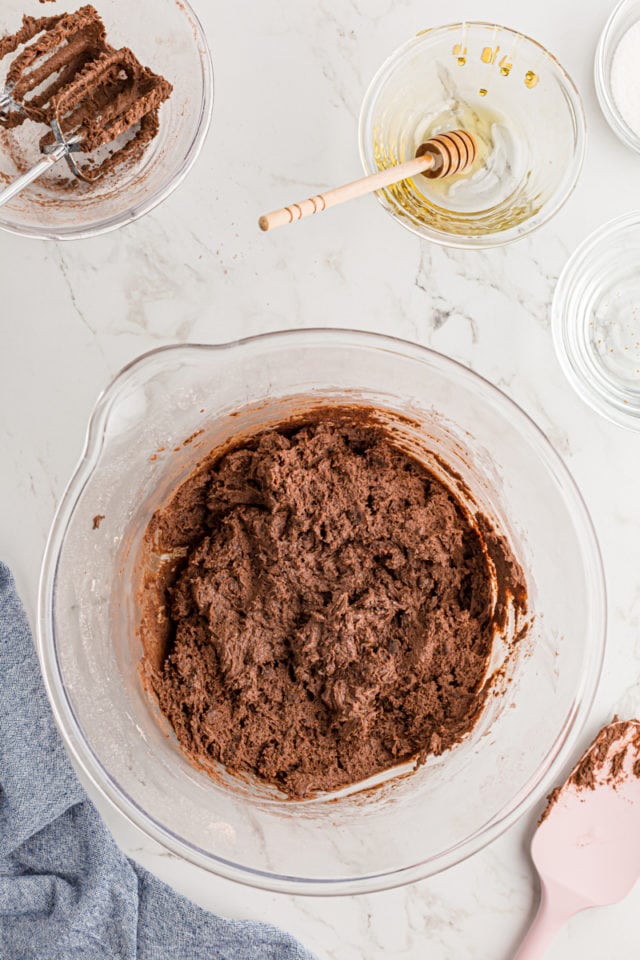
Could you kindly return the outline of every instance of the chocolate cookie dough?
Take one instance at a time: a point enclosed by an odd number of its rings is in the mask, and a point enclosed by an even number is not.
[[[412,758],[419,763],[448,749],[472,729],[482,709],[487,689],[485,682],[495,630],[502,626],[506,609],[494,599],[511,595],[522,609],[526,605],[523,574],[506,544],[484,524],[473,522],[451,491],[422,465],[394,445],[391,435],[367,413],[334,408],[306,423],[289,424],[259,434],[207,461],[154,516],[146,536],[153,555],[171,551],[179,557],[167,573],[147,575],[142,633],[147,679],[184,749],[196,763],[221,762],[229,771],[250,773],[296,799],[351,784]],[[499,552],[502,561],[494,566],[488,557]],[[502,584],[491,583],[499,566]]]
[[[621,721],[616,715],[611,723],[602,729],[580,760],[563,786],[555,788],[547,798],[547,805],[538,823],[544,822],[562,796],[569,792],[593,791],[599,786],[606,785],[616,789],[630,776],[640,780],[640,720]]]

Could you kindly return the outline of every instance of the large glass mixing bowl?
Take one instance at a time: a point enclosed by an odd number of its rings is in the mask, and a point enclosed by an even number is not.
[[[40,586],[37,644],[54,713],[72,757],[101,793],[127,818],[178,855],[217,874],[265,888],[299,894],[359,893],[399,885],[436,873],[480,849],[541,799],[572,753],[592,701],[600,671],[605,632],[604,583],[598,548],[587,511],[567,470],[535,424],[502,393],[471,371],[435,352],[400,340],[366,333],[323,329],[269,334],[221,346],[190,345],[156,349],[127,366],[101,396],[91,419],[85,451],[60,505],[47,545]],[[215,781],[189,764],[139,681],[139,607],[135,589],[143,533],[153,512],[210,448],[251,425],[265,424],[299,408],[302,397],[306,403],[360,402],[401,414],[411,439],[421,444],[434,470],[440,457],[458,475],[459,495],[469,495],[507,536],[527,575],[533,624],[505,666],[505,681],[490,699],[476,728],[461,744],[407,776],[388,779],[376,790],[297,802],[279,800],[247,783],[223,777]]]
[[[209,127],[213,103],[213,76],[210,52],[202,26],[187,0],[136,0],[130,4],[119,0],[100,0],[98,6],[112,47],[130,47],[143,64],[166,77],[173,85],[172,97],[160,107],[160,130],[138,162],[120,167],[92,185],[73,179],[64,159],[0,210],[0,229],[35,238],[75,239],[101,235],[140,218],[166,199],[185,178],[199,154]],[[48,127],[28,121],[14,130],[0,129],[0,186],[4,186],[41,159],[39,140]],[[55,5],[26,0],[19,6],[9,0],[0,0],[0,36],[16,32],[23,13],[37,17],[75,11],[81,5],[80,0],[57,0]],[[0,61],[0,90],[12,57]]]

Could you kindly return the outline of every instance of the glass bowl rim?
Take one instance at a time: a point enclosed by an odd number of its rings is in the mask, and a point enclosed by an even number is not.
[[[557,58],[540,42],[520,31],[491,21],[465,20],[423,29],[400,45],[387,57],[376,71],[365,92],[359,114],[358,137],[360,158],[366,176],[377,171],[369,162],[371,116],[376,100],[388,77],[396,66],[412,48],[418,46],[428,38],[464,27],[480,27],[495,28],[522,39],[542,51],[558,72],[562,81],[562,88],[574,120],[574,145],[572,159],[564,174],[567,184],[566,188],[558,193],[556,201],[547,208],[520,224],[498,233],[467,237],[436,230],[422,229],[403,219],[385,205],[381,191],[376,192],[376,197],[386,213],[420,238],[446,247],[485,249],[502,246],[527,236],[550,221],[562,208],[575,190],[583,164],[586,147],[586,118],[583,101],[576,84]]]
[[[635,210],[605,222],[591,232],[573,252],[563,267],[554,291],[551,312],[552,332],[556,353],[564,374],[578,395],[595,411],[617,425],[636,431],[640,428],[640,412],[634,413],[620,405],[614,403],[611,394],[597,388],[587,374],[586,368],[571,345],[569,331],[582,329],[588,319],[586,314],[568,314],[568,305],[573,289],[588,267],[591,255],[595,253],[603,242],[630,227],[640,228],[640,210]]]
[[[143,202],[128,208],[117,215],[100,219],[77,226],[60,226],[52,227],[11,223],[4,220],[0,208],[0,230],[10,234],[32,239],[64,241],[91,238],[107,234],[136,221],[154,209],[170,196],[186,177],[200,154],[210,127],[214,97],[214,77],[212,57],[205,30],[189,0],[179,0],[178,6],[183,14],[191,18],[197,36],[194,41],[198,48],[202,85],[199,113],[193,138],[182,160],[164,180],[162,185],[147,197]]]
[[[622,117],[615,103],[608,79],[609,73],[607,69],[617,48],[610,49],[612,37],[626,8],[630,8],[635,4],[638,8],[638,20],[640,20],[640,0],[620,0],[609,15],[599,39],[594,60],[594,82],[598,101],[602,112],[610,128],[621,142],[636,152],[640,154],[640,137],[634,133]]]
[[[545,795],[551,782],[570,759],[593,702],[602,669],[606,635],[606,589],[600,549],[588,509],[570,472],[543,432],[523,409],[493,384],[464,365],[432,349],[396,337],[343,328],[321,327],[274,331],[219,344],[187,344],[162,346],[144,353],[125,365],[99,396],[90,418],[83,453],[58,506],[46,545],[40,576],[36,625],[36,644],[49,701],[66,747],[73,760],[95,789],[123,818],[181,858],[216,875],[262,889],[296,895],[323,896],[363,894],[394,888],[434,875],[470,857],[499,836]],[[100,458],[105,426],[118,393],[144,367],[163,355],[217,354],[259,346],[287,345],[287,341],[311,347],[318,345],[354,346],[390,352],[447,370],[473,385],[476,394],[496,407],[515,414],[524,434],[562,489],[564,502],[572,517],[582,548],[593,613],[584,665],[568,716],[539,769],[498,814],[471,835],[428,860],[365,876],[331,878],[299,877],[261,870],[211,854],[186,841],[148,815],[108,773],[85,738],[62,682],[53,619],[53,602],[58,559],[76,503]]]

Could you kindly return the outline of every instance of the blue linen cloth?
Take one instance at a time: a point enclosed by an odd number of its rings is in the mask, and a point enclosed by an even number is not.
[[[228,920],[206,913],[124,856],[83,791],[65,754],[45,693],[29,627],[9,569],[0,562],[0,960],[266,960],[314,960],[289,934],[260,923]]]

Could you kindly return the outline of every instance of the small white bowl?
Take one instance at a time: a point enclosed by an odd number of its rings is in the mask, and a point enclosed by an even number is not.
[[[614,56],[622,38],[631,27],[640,20],[640,0],[622,0],[612,12],[602,32],[596,52],[594,68],[594,77],[597,96],[603,113],[611,128],[620,140],[636,152],[640,153],[640,137],[631,128],[621,114],[613,96],[611,79]]]

